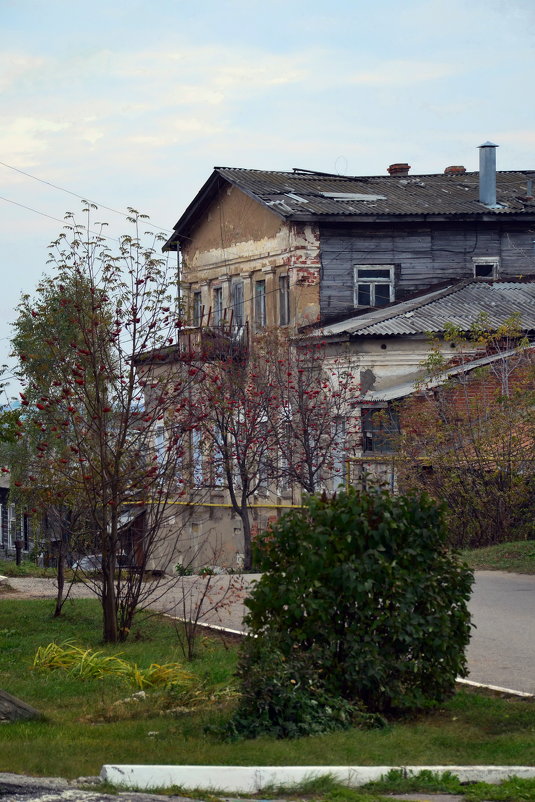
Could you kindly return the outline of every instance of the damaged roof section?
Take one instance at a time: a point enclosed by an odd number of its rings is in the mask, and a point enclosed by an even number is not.
[[[535,332],[535,280],[501,281],[488,281],[476,279],[459,281],[438,289],[389,306],[349,318],[317,330],[314,336],[331,337],[417,335],[444,332],[449,324],[467,332],[484,314],[486,326],[495,330],[514,316],[518,316],[523,332]]]

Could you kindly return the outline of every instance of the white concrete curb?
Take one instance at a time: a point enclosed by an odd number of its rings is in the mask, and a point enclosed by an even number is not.
[[[535,694],[525,692],[488,684],[484,684],[460,678],[457,678],[456,682],[457,684],[479,689],[489,690],[504,695],[517,697],[525,699],[535,699]]]
[[[1,575],[0,576],[0,584],[4,583],[8,578],[8,577]]]
[[[257,793],[267,786],[293,785],[317,777],[328,774],[346,786],[357,787],[371,781],[379,779],[393,769],[404,771],[408,776],[426,770],[438,773],[449,771],[462,781],[497,783],[510,777],[535,778],[535,766],[453,766],[449,765],[427,766],[277,766],[270,767],[218,766],[128,765],[103,765],[100,774],[101,779],[114,785],[133,789],[168,788],[174,786],[190,790],[197,789],[219,791],[229,793]]]

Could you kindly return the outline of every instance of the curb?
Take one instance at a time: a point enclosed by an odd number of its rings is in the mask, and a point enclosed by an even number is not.
[[[457,766],[449,765],[427,766],[221,766],[123,765],[102,765],[100,776],[103,781],[132,790],[177,787],[186,790],[199,789],[230,793],[257,793],[268,786],[289,786],[328,774],[345,786],[358,787],[372,781],[378,780],[392,770],[402,771],[406,777],[424,770],[437,773],[450,772],[458,777],[461,782],[477,782],[498,783],[512,776],[525,779],[535,777],[535,766]]]
[[[504,697],[517,697],[521,699],[530,700],[535,699],[535,694],[526,692],[519,691],[489,684],[484,684],[457,677],[456,684],[468,687],[469,688],[487,690]]]

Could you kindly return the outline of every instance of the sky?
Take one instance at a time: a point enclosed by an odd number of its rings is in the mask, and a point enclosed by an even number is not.
[[[0,0],[0,234],[1,240],[0,363],[8,361],[10,329],[21,293],[33,294],[37,282],[47,270],[48,244],[61,232],[65,213],[81,209],[78,195],[98,203],[111,237],[127,232],[126,211],[129,206],[147,214],[167,234],[216,165],[279,170],[296,167],[352,175],[382,175],[393,162],[409,162],[412,174],[442,172],[447,165],[464,164],[468,170],[478,169],[478,145],[488,140],[498,143],[498,170],[535,169],[535,105],[530,94],[535,71],[535,2],[529,0],[199,0]]]

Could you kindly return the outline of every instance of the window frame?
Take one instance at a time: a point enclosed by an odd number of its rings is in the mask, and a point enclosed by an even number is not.
[[[393,443],[394,437],[399,437],[400,431],[399,411],[391,404],[373,405],[361,407],[361,423],[362,451],[363,455],[391,455],[397,452]],[[372,420],[374,414],[377,415],[382,415],[388,418],[388,426],[366,426],[367,422]]]
[[[279,275],[279,326],[288,326],[290,322],[290,307],[289,278],[288,274]]]
[[[245,322],[244,290],[244,285],[243,280],[236,280],[231,283],[231,301],[233,313],[233,323],[235,327],[239,328],[243,326]]]
[[[202,307],[202,292],[199,290],[193,292],[192,303],[192,320],[193,326],[197,327],[201,325]]]
[[[391,263],[386,264],[353,264],[353,303],[355,308],[382,307],[395,300],[395,265]],[[375,290],[376,286],[389,286],[389,300],[385,303],[377,305],[375,302]],[[370,304],[359,304],[359,287],[365,285],[369,285],[370,289]],[[388,271],[389,277],[359,277],[359,270],[375,271]]]
[[[223,290],[222,286],[218,286],[213,288],[213,326],[221,326],[223,319]]]
[[[260,330],[265,328],[267,323],[266,308],[266,279],[255,280],[254,291],[254,305],[255,327],[256,330]]]

